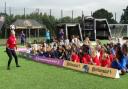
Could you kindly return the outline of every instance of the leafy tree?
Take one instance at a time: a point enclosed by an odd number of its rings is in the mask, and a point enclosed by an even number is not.
[[[14,21],[14,16],[13,15],[9,15],[4,13],[0,13],[0,16],[4,16],[5,17],[5,21],[2,27],[1,32],[1,37],[5,37],[5,30],[6,32],[12,22]],[[6,34],[6,38],[8,35],[9,34]]]
[[[80,23],[82,18],[79,16],[75,18],[74,17],[74,22]]]
[[[123,10],[124,12],[121,17],[120,23],[127,24],[128,24],[128,7],[127,5],[126,9]]]
[[[108,10],[102,9],[98,9],[100,10],[96,10],[93,14],[92,16],[95,18],[97,18],[101,19],[106,18],[108,21],[108,23],[117,23],[113,18],[113,14],[112,13],[107,11]]]
[[[59,20],[63,23],[72,22],[72,18],[68,16],[62,18]]]

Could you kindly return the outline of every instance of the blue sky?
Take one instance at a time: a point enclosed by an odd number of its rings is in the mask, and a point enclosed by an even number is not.
[[[64,11],[64,16],[66,15],[71,16],[71,10],[74,10],[74,17],[79,16],[77,15],[81,15],[81,11],[83,10],[85,15],[90,15],[91,11],[93,12],[98,9],[103,8],[104,8],[113,13],[117,13],[117,20],[119,20],[122,13],[123,13],[123,9],[128,5],[128,0],[0,0],[1,4],[0,2],[0,9],[1,13],[4,9],[4,2],[6,1],[8,9],[10,6],[12,9],[12,13],[17,14],[23,14],[23,10],[24,6],[26,9],[26,13],[34,12],[36,8],[39,8],[41,12],[45,12],[49,13],[49,9],[52,9],[52,14],[58,17],[60,17],[60,10],[63,9]],[[9,12],[8,10],[7,12]]]

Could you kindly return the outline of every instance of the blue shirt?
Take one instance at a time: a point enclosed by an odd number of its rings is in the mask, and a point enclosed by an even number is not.
[[[50,32],[48,30],[46,33],[46,39],[50,39]]]
[[[124,56],[126,60],[126,65],[128,65],[128,56]]]
[[[121,59],[119,62],[121,70],[122,68],[126,68],[126,58],[124,57],[122,58]]]
[[[23,33],[22,32],[20,36],[21,40],[25,40],[25,34]]]
[[[124,56],[117,62],[118,61],[113,61],[111,66],[113,67],[111,68],[115,68],[120,70],[125,69],[126,69],[126,63],[127,65],[126,57]]]

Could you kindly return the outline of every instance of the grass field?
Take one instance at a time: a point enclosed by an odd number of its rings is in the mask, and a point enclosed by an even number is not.
[[[14,59],[12,62],[11,66],[11,70],[6,70],[6,66],[7,64],[8,58],[5,52],[4,51],[4,47],[0,47],[0,89],[128,89],[128,74],[127,74],[123,76],[122,75],[120,79],[115,79],[107,78],[89,74],[87,74],[63,68],[59,68],[57,67],[44,64],[42,64],[31,61],[26,60],[22,58],[19,58],[19,60],[21,67],[16,69]]]

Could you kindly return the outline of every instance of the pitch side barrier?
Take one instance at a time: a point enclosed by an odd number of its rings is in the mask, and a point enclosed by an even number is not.
[[[97,75],[102,76],[113,78],[120,78],[119,71],[117,69],[109,68],[98,66],[86,64],[81,63],[77,63],[70,61],[60,59],[48,58],[41,56],[35,55],[31,55],[27,53],[23,52],[19,52],[19,56],[29,59],[30,59],[37,62],[48,64],[58,66],[67,68],[83,72]]]

